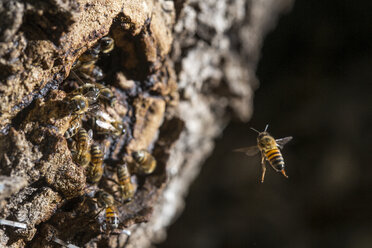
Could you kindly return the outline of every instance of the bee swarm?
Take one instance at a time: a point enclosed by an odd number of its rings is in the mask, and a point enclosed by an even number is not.
[[[262,36],[268,24],[289,1],[280,1],[271,8],[263,8],[257,0],[249,4],[239,1],[213,14],[236,17],[220,23],[214,21],[207,9],[216,4],[213,0],[188,5],[185,1],[150,0],[142,1],[88,1],[80,0],[29,2],[9,0],[0,9],[0,16],[5,16],[0,32],[0,218],[25,223],[28,229],[0,226],[0,246],[21,247],[60,247],[52,241],[59,240],[86,247],[146,247],[165,238],[164,230],[182,207],[187,188],[197,173],[202,162],[213,148],[213,139],[222,132],[222,127],[229,121],[232,109],[239,119],[248,120],[251,112],[252,91],[251,86],[255,83],[254,70]],[[96,183],[88,183],[86,167],[78,165],[74,156],[76,136],[66,139],[65,135],[77,113],[72,110],[71,101],[74,90],[79,90],[85,83],[94,83],[102,94],[104,88],[113,93],[114,98],[96,99],[87,105],[92,108],[96,106],[101,113],[123,124],[125,132],[101,133],[92,124],[96,111],[85,109],[78,113],[83,129],[93,129],[92,142],[102,148],[104,169],[102,178]],[[114,196],[119,217],[119,230],[129,229],[133,235],[102,233],[103,213],[96,215],[99,210],[92,208],[96,190],[104,190]],[[116,167],[127,163],[137,191],[130,201],[121,202],[118,191]],[[232,27],[239,25],[246,28],[252,25],[258,25],[249,47],[243,47],[244,58],[239,56],[240,52],[226,32],[239,32]],[[132,154],[141,150],[149,151],[156,161],[156,170],[148,174],[138,173]],[[115,40],[113,50],[106,53],[96,45],[107,35]],[[94,61],[90,71],[82,70],[79,64],[87,54]],[[254,17],[264,21],[264,26],[247,18],[255,11],[263,16]],[[199,20],[193,19],[196,14],[204,17]],[[234,12],[239,10],[247,13],[239,15]],[[247,38],[241,37],[240,42]]]

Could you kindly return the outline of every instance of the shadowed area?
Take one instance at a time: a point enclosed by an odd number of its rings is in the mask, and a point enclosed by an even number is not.
[[[180,218],[169,230],[167,241],[157,247],[359,247],[371,247],[372,213],[371,180],[372,168],[370,164],[371,108],[372,49],[371,44],[372,17],[370,13],[372,3],[368,1],[310,1],[298,0],[291,13],[282,17],[275,30],[266,37],[257,73],[261,84],[255,95],[254,113],[250,124],[231,123],[217,142],[213,155],[208,159],[189,193],[185,210]],[[267,130],[276,138],[291,136],[295,137],[282,151],[286,165],[288,180],[268,166],[264,184],[260,183],[261,169],[259,156],[248,157],[240,153],[232,153],[233,149],[255,144],[257,134],[248,128],[251,126],[262,131],[267,123],[271,124]]]

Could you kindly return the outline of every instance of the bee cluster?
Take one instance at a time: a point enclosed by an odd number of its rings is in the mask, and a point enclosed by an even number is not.
[[[87,181],[90,185],[99,185],[102,180],[110,181],[117,185],[118,190],[112,195],[102,189],[97,190],[91,197],[101,210],[97,215],[103,210],[105,210],[105,222],[103,226],[105,230],[112,230],[118,228],[118,214],[116,206],[118,203],[123,204],[127,203],[134,197],[136,190],[136,186],[132,181],[132,177],[131,173],[136,174],[147,175],[152,173],[156,167],[156,159],[146,150],[133,151],[129,169],[126,160],[116,164],[115,168],[117,180],[107,176],[103,177],[104,173],[104,164],[106,149],[107,146],[103,144],[105,139],[117,140],[126,134],[126,128],[122,119],[114,117],[105,111],[108,108],[114,109],[116,104],[119,104],[113,91],[102,82],[104,76],[103,70],[96,64],[102,54],[109,54],[114,48],[114,40],[110,37],[104,37],[92,48],[81,55],[72,67],[70,79],[76,82],[76,86],[67,95],[66,99],[67,110],[72,117],[70,121],[69,126],[64,135],[68,142],[69,148],[71,152],[73,161],[78,165],[84,168]]]

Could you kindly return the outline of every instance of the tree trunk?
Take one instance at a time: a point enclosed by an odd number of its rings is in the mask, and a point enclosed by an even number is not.
[[[53,0],[24,2],[19,0],[4,0],[0,6],[1,25],[0,34],[0,131],[0,218],[26,223],[28,228],[3,227],[0,231],[0,245],[12,247],[59,247],[52,241],[55,237],[78,246],[95,247],[148,247],[153,243],[161,242],[166,237],[166,227],[181,213],[188,187],[198,173],[202,164],[213,148],[214,141],[232,117],[248,122],[252,111],[253,90],[257,85],[255,71],[263,36],[275,22],[278,14],[291,6],[291,0],[238,0],[176,1],[135,0],[113,1]],[[107,34],[115,40],[115,48],[110,54],[101,56],[97,64],[104,70],[106,83],[118,100],[112,107],[100,102],[100,110],[124,122],[126,133],[118,136],[94,134],[94,142],[105,148],[105,173],[97,186],[87,183],[84,169],[73,162],[69,142],[63,137],[73,117],[67,109],[70,91],[77,87],[79,79],[70,75],[75,61]],[[103,213],[95,216],[98,210],[88,208],[89,192],[101,188],[117,197],[117,186],[107,178],[117,180],[115,166],[132,160],[132,151],[148,149],[158,161],[154,173],[144,176],[131,169],[137,189],[135,196],[130,202],[115,205],[118,209],[120,223],[117,232],[124,228],[133,234],[102,233]],[[90,114],[86,113],[83,118],[84,127],[89,127]]]

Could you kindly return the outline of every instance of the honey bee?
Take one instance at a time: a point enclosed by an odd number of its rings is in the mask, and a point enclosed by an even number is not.
[[[108,104],[112,107],[114,106],[116,102],[116,98],[112,90],[99,83],[97,83],[93,81],[90,82],[92,83],[85,83],[77,74],[72,71],[72,72],[78,80],[78,81],[81,86],[70,93],[71,96],[90,94],[90,98],[94,101],[96,101],[98,97],[103,103]]]
[[[91,83],[84,83],[79,77],[79,80],[81,84],[82,85],[69,93],[70,96],[85,95],[86,95],[91,98],[91,101],[97,101],[97,98],[98,100],[100,94],[100,90],[95,84]]]
[[[240,152],[244,152],[246,155],[251,156],[256,155],[260,150],[261,154],[261,159],[262,171],[261,182],[264,182],[264,180],[266,169],[265,160],[269,161],[269,163],[275,171],[280,172],[287,178],[288,178],[285,171],[284,166],[285,168],[284,160],[279,148],[282,149],[284,145],[290,141],[294,137],[287,137],[275,140],[267,131],[268,125],[266,125],[265,130],[262,132],[257,131],[256,129],[252,128],[251,129],[258,133],[257,142],[257,146],[246,147],[234,150]]]
[[[90,165],[87,169],[87,179],[89,183],[98,183],[100,180],[103,174],[103,165],[102,167],[104,154],[103,152],[98,144],[93,144],[91,148],[91,158]]]
[[[77,133],[80,128],[82,124],[81,120],[81,116],[79,115],[75,115],[70,122],[69,127],[66,131],[64,135],[65,138],[68,139],[72,138]]]
[[[95,64],[98,61],[99,57],[99,49],[94,49],[94,48],[88,50],[80,56],[76,62],[73,66],[73,69],[85,69],[89,68]]]
[[[76,141],[77,139],[76,148],[76,156],[75,162],[81,166],[83,167],[87,167],[91,159],[91,155],[89,151],[90,145],[92,140],[93,134],[92,129],[87,132],[84,128],[80,128],[77,134]]]
[[[118,228],[119,224],[118,212],[115,203],[114,197],[108,193],[102,190],[100,190],[96,192],[95,196],[97,200],[97,203],[100,208],[105,209],[105,225],[104,229],[108,230],[112,230]]]
[[[109,206],[113,206],[115,204],[115,200],[113,196],[107,192],[103,190],[99,190],[95,193],[94,197],[97,199],[97,203],[100,208],[105,208]]]
[[[124,201],[130,201],[133,196],[134,196],[135,190],[135,189],[131,181],[131,177],[130,173],[126,164],[122,164],[117,167],[117,174],[119,182],[119,187],[123,202]]]
[[[104,221],[100,221],[101,223],[101,227],[105,232],[106,230],[106,234],[125,234],[129,236],[131,235],[131,231],[123,229],[118,232],[114,232],[114,230],[118,228],[120,223],[119,222],[119,218],[118,211],[116,205],[117,203],[121,204],[120,203],[116,201],[112,195],[103,190],[99,190],[95,192],[94,196],[89,196],[94,198],[90,200],[94,202],[95,202],[100,210],[96,213],[95,218],[104,210],[105,212],[105,219]],[[83,205],[87,198],[85,198],[83,204],[82,202]]]
[[[77,95],[73,97],[72,97],[69,104],[69,109],[72,113],[77,114],[81,114],[85,113],[88,109],[89,105],[88,99],[81,95]]]
[[[119,190],[121,197],[122,202],[130,201],[134,195],[135,193],[135,188],[131,181],[131,177],[130,173],[126,164],[122,164],[117,167],[117,170],[118,182],[112,179],[108,178],[108,180],[112,181],[118,185],[119,186]]]
[[[108,88],[103,86],[103,85],[97,83],[96,85],[100,85],[102,87],[98,87],[100,88],[100,94],[99,98],[105,103],[109,104],[112,108],[114,106],[116,102],[116,98],[114,94],[111,89]]]
[[[79,75],[86,79],[94,81],[99,81],[103,79],[105,75],[104,74],[103,70],[98,66],[97,67],[94,63],[92,64],[87,64],[78,68]],[[75,73],[74,73],[75,75],[77,74]],[[95,60],[94,62],[96,62]]]
[[[74,114],[80,115],[85,113],[91,110],[98,105],[94,105],[95,101],[96,102],[99,95],[99,90],[98,92],[94,90],[89,91],[83,95],[78,94],[76,95],[71,95],[71,97],[69,97],[68,106],[69,111]]]
[[[114,205],[106,207],[105,212],[106,225],[104,229],[109,230],[115,229],[118,228],[119,224],[119,220],[117,210],[115,206]]]
[[[92,138],[93,132],[92,134],[92,130],[90,130],[87,132],[84,128],[80,128],[77,134],[77,152],[78,156],[80,156],[84,153],[88,151]]]
[[[82,76],[86,78],[93,78],[97,80],[101,80],[104,76],[102,71],[99,67],[95,65],[99,58],[100,53],[107,54],[113,50],[114,46],[114,40],[110,37],[106,36],[108,37],[104,37],[98,42],[90,49],[80,56],[73,66],[73,70],[79,71]]]
[[[94,130],[95,130],[97,134],[108,135],[119,136],[125,133],[125,129],[124,124],[120,121],[116,120],[106,113],[102,111],[96,111],[93,118],[91,118],[92,126]]]
[[[156,166],[156,161],[154,157],[146,150],[140,150],[132,153],[132,156],[135,163],[135,168],[138,173],[143,174],[150,174],[155,170]]]

